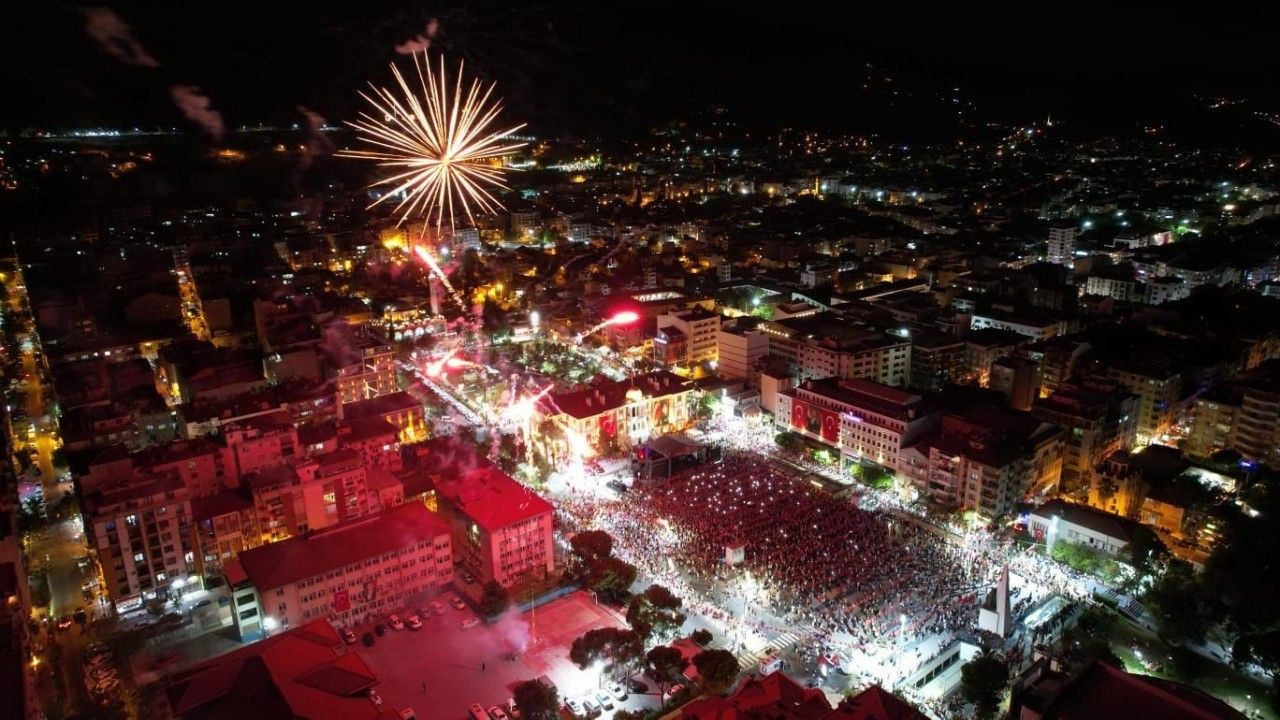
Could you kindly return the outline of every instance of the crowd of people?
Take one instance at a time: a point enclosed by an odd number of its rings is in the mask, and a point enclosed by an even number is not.
[[[695,603],[707,603],[709,612],[725,612],[714,608],[743,608],[747,599],[762,618],[766,613],[819,634],[847,633],[860,645],[901,641],[903,631],[911,637],[971,627],[976,619],[975,604],[991,584],[994,558],[985,544],[955,545],[918,523],[860,509],[813,486],[755,453],[729,452],[723,459],[659,484],[636,489],[625,501],[583,496],[564,499],[559,506],[572,524],[606,529],[613,535],[619,556]],[[726,547],[744,545],[744,564],[754,581],[751,588],[742,587],[743,568],[725,563]],[[697,588],[720,589],[703,595]]]

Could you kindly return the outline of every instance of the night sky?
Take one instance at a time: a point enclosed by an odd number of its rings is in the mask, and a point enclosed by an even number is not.
[[[1203,12],[1128,13],[1071,4],[1059,15],[938,13],[925,7],[896,13],[807,8],[807,4],[781,4],[769,10],[717,3],[496,3],[443,4],[392,2],[211,2],[116,3],[112,8],[131,28],[146,62],[130,65],[109,55],[87,35],[84,5],[30,2],[0,33],[7,100],[0,104],[0,126],[183,125],[167,89],[176,84],[200,87],[231,128],[242,124],[301,122],[296,107],[302,104],[335,121],[350,117],[359,102],[355,94],[365,80],[386,81],[395,45],[423,32],[430,18],[440,19],[434,46],[499,84],[513,115],[530,121],[536,132],[620,135],[723,105],[741,121],[883,131],[952,126],[958,122],[1027,121],[1047,116],[1093,128],[1194,118],[1195,94],[1244,96],[1263,109],[1276,98],[1264,23],[1242,15],[1208,19]],[[955,118],[953,95],[974,108]]]

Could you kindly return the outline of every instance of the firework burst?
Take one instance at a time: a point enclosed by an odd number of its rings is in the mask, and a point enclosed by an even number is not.
[[[438,230],[447,223],[452,229],[457,209],[474,222],[473,210],[491,213],[503,207],[490,189],[507,189],[498,160],[525,145],[508,139],[524,125],[502,130],[491,129],[503,107],[492,97],[496,84],[485,86],[474,78],[464,90],[463,65],[451,81],[442,57],[436,69],[425,51],[412,54],[420,88],[414,88],[395,64],[390,65],[401,93],[369,84],[373,94],[359,93],[377,113],[362,112],[358,120],[346,123],[354,129],[361,140],[377,149],[344,151],[338,155],[374,161],[381,167],[392,169],[393,173],[370,186],[391,188],[370,207],[396,197],[401,197],[394,209],[400,224],[417,215]]]

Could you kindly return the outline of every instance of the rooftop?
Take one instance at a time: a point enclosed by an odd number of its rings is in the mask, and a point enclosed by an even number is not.
[[[909,420],[916,416],[916,407],[922,402],[921,396],[902,390],[863,379],[824,378],[804,381],[797,389],[808,391],[841,403],[858,407],[882,415],[900,420]]]
[[[584,389],[568,392],[552,393],[538,403],[544,416],[564,413],[580,419],[593,417],[629,404],[628,393],[635,389],[648,398],[661,397],[678,394],[688,389],[685,379],[666,371],[657,371],[625,380],[604,380]]]
[[[1056,673],[1046,673],[1020,700],[1021,705],[1045,720],[1090,720],[1115,716],[1116,708],[1126,708],[1123,716],[1136,720],[1242,720],[1245,716],[1223,702],[1189,686],[1149,676],[1131,674],[1107,664],[1094,661],[1072,676],[1066,677]]]
[[[448,529],[440,518],[418,503],[409,503],[310,533],[242,552],[227,565],[227,576],[233,585],[247,579],[261,592],[283,586],[364,560],[400,550],[422,540],[448,534]]]
[[[498,530],[522,521],[553,512],[554,508],[550,503],[517,481],[496,468],[490,467],[471,471],[456,477],[438,482],[437,491],[441,497],[448,500],[476,524],[489,531]]]
[[[359,720],[399,717],[394,709],[381,710],[368,698],[367,691],[380,682],[357,652],[343,649],[342,640],[326,620],[316,620],[167,677],[164,691],[174,716],[188,720],[235,719],[257,717]]]
[[[1031,514],[1041,518],[1061,517],[1065,521],[1109,537],[1128,541],[1139,524],[1132,520],[1083,505],[1067,502],[1060,499],[1053,499],[1033,510]]]

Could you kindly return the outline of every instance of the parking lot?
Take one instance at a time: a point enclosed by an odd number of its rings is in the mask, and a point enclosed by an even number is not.
[[[438,598],[444,613],[419,614],[423,621],[422,630],[389,630],[370,647],[355,645],[382,682],[376,690],[388,707],[413,708],[418,717],[463,720],[471,703],[480,703],[484,708],[509,702],[514,684],[547,674],[556,685],[562,699],[578,698],[598,688],[600,680],[597,672],[579,670],[567,657],[572,641],[591,628],[624,626],[621,618],[595,602],[586,592],[577,592],[521,615],[513,613],[490,626],[483,623],[465,630],[462,624],[477,617],[471,607],[457,611],[450,602],[452,591]],[[648,694],[631,694],[624,703],[615,703],[615,709],[656,707],[660,701],[650,681]],[[359,638],[370,626],[356,629]],[[601,717],[608,718],[613,714],[606,711]]]

